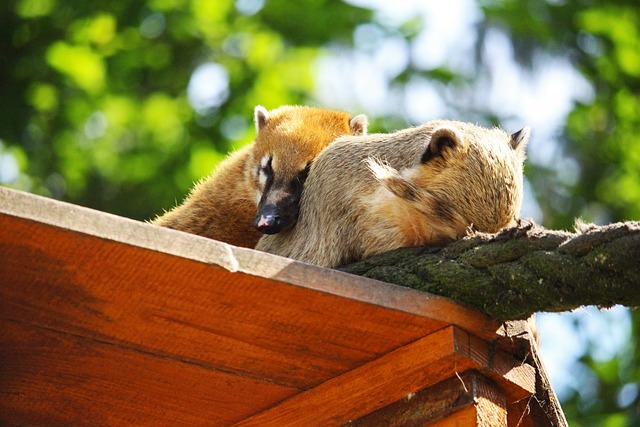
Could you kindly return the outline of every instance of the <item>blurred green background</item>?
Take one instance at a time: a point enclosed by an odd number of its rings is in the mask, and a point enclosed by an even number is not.
[[[152,0],[133,2],[92,2],[77,0],[5,0],[0,3],[0,184],[141,220],[171,208],[201,176],[207,175],[229,150],[250,142],[254,136],[252,112],[257,103],[271,109],[283,104],[308,104],[368,114],[372,131],[391,131],[434,118],[460,119],[514,131],[529,123],[534,128],[526,170],[527,192],[523,213],[552,228],[570,228],[576,217],[600,223],[640,219],[640,8],[637,1],[570,0],[494,1],[451,0],[446,2],[355,0],[348,2],[333,0]],[[620,309],[602,314],[594,311],[543,319],[541,344],[571,426],[640,426],[639,314]]]

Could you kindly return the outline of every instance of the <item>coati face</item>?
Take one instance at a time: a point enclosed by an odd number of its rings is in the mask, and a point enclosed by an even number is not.
[[[293,106],[284,106],[270,112],[258,105],[255,109],[255,123],[258,134],[254,145],[253,156],[254,165],[251,171],[250,181],[254,183],[257,206],[257,214],[254,221],[255,229],[266,234],[274,234],[291,227],[296,223],[299,213],[299,205],[306,179],[312,162],[322,150],[337,138],[346,135],[365,135],[367,128],[367,118],[363,114],[352,118],[346,113],[309,107]]]
[[[406,246],[447,243],[465,235],[470,228],[484,232],[496,232],[508,225],[518,216],[522,199],[522,167],[525,156],[525,147],[529,137],[529,129],[525,128],[510,135],[498,129],[485,129],[469,124],[459,124],[452,126],[447,124],[435,125],[420,158],[413,167],[398,171],[386,165],[370,160],[368,166],[382,186],[377,194],[376,204],[390,206],[384,214],[406,235]]]
[[[293,226],[297,220],[299,213],[299,203],[302,195],[303,187],[311,165],[311,159],[303,166],[298,164],[297,171],[294,175],[288,174],[277,174],[274,169],[278,162],[272,155],[267,155],[262,158],[257,173],[258,182],[257,201],[258,209],[254,224],[257,230],[266,234],[274,234]]]

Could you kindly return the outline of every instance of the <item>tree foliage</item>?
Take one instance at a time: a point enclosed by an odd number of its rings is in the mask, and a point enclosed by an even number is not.
[[[634,0],[624,0],[615,2],[593,1],[548,2],[542,1],[523,2],[513,1],[486,2],[487,25],[498,26],[509,33],[522,63],[530,63],[542,52],[551,52],[568,57],[593,87],[593,97],[589,102],[576,105],[570,114],[559,140],[563,145],[565,152],[577,161],[579,175],[574,182],[564,182],[538,174],[533,175],[539,202],[544,210],[545,225],[552,227],[570,227],[576,217],[584,216],[604,222],[640,218],[640,151],[638,145],[640,134],[640,47],[640,12]],[[534,19],[517,19],[528,16]]]
[[[208,174],[226,152],[253,139],[252,110],[257,102],[271,109],[283,104],[307,103],[313,88],[313,62],[326,42],[347,43],[354,22],[368,19],[371,13],[336,0],[289,2],[272,0],[263,5],[260,1],[151,0],[144,2],[89,2],[78,0],[9,0],[0,4],[0,66],[4,72],[0,74],[0,150],[18,160],[20,176],[4,177],[13,186],[137,219],[147,219],[169,207],[199,178]]]
[[[579,174],[573,183],[551,177],[550,171],[540,166],[531,176],[544,216],[545,225],[552,227],[567,227],[579,216],[606,222],[640,218],[640,87],[640,11],[636,1],[626,0],[611,2],[586,0],[563,2],[524,2],[512,1],[488,2],[485,8],[489,25],[496,25],[508,32],[514,44],[520,47],[524,63],[541,51],[552,51],[568,57],[593,86],[593,100],[575,106],[568,118],[559,141],[563,144],[565,152],[578,162]],[[632,314],[632,338],[620,359],[598,361],[589,350],[580,360],[586,378],[587,392],[578,385],[563,405],[572,426],[631,426],[640,424],[640,350],[639,341],[640,314],[636,310]],[[528,15],[534,19],[520,19]]]

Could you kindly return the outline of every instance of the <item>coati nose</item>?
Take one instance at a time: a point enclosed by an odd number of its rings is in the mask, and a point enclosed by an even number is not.
[[[267,234],[276,234],[282,230],[282,220],[280,216],[275,211],[275,209],[269,209],[267,208],[258,213],[254,221],[254,225],[257,230],[262,233]]]

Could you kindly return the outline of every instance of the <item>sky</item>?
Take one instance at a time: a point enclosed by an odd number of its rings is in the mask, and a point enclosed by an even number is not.
[[[484,53],[492,65],[488,75],[480,76],[476,83],[477,87],[463,95],[425,79],[411,80],[403,90],[393,89],[388,83],[411,61],[424,69],[446,66],[458,73],[474,75],[476,71],[472,62],[476,31],[473,27],[483,16],[473,0],[449,0],[445,2],[428,2],[417,0],[347,0],[352,4],[375,9],[375,24],[362,24],[354,33],[355,52],[337,47],[329,51],[317,64],[317,103],[357,114],[363,112],[372,117],[401,112],[411,125],[438,118],[473,121],[473,110],[488,108],[498,116],[508,118],[501,124],[506,130],[515,131],[526,125],[532,127],[532,137],[527,149],[530,162],[553,167],[565,182],[579,179],[578,166],[574,160],[563,155],[556,140],[575,101],[588,102],[593,96],[593,89],[565,57],[537,57],[532,72],[523,72],[515,63],[512,48],[506,35],[496,29],[487,34]],[[590,348],[597,360],[607,360],[617,356],[626,343],[631,330],[631,319],[628,310],[622,307],[605,310],[588,307],[569,313],[555,314],[545,313],[537,316],[541,354],[556,392],[561,399],[574,387],[582,394],[595,393],[587,386],[589,373],[577,360]],[[423,29],[411,45],[399,36],[384,33],[380,28],[393,28],[409,19],[421,19]],[[527,182],[521,217],[542,221],[541,213]],[[622,394],[621,399],[631,399],[639,392],[635,389]]]

